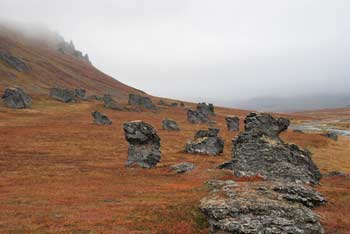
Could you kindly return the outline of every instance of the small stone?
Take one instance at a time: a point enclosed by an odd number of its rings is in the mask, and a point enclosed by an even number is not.
[[[239,117],[235,116],[228,116],[225,118],[227,125],[227,127],[229,131],[239,131]]]
[[[183,173],[189,172],[190,171],[194,169],[195,167],[196,166],[192,163],[188,162],[183,162],[185,163],[182,163],[171,166],[171,170],[178,174]]]
[[[112,122],[108,117],[97,111],[93,111],[95,112],[92,112],[92,115],[94,119],[94,123],[96,124],[103,125],[111,125],[112,123]]]
[[[335,141],[338,141],[338,135],[336,133],[332,132],[328,132],[328,133],[322,135],[324,136]]]

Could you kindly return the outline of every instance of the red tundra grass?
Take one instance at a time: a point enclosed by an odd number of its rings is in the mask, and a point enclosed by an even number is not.
[[[197,209],[200,199],[208,193],[203,183],[210,179],[238,179],[233,177],[231,172],[214,169],[217,165],[231,158],[232,138],[238,134],[227,132],[224,117],[229,114],[239,115],[242,119],[248,112],[218,108],[215,119],[221,131],[220,135],[225,139],[225,152],[218,157],[185,154],[182,151],[187,140],[192,138],[197,129],[207,128],[207,126],[189,124],[186,120],[186,110],[181,108],[165,108],[155,112],[122,112],[104,109],[101,103],[91,103],[65,104],[36,97],[33,108],[28,110],[11,110],[0,105],[0,233],[113,233],[172,234],[209,233],[204,217]],[[138,119],[150,123],[156,128],[161,138],[162,159],[155,169],[126,168],[125,163],[127,156],[127,145],[122,128],[124,122]],[[308,148],[314,153],[314,159],[323,171],[337,170],[348,171],[350,146],[348,139],[342,139],[338,142],[333,142],[321,136],[288,132],[283,136],[286,141],[296,143]],[[328,233],[346,233],[349,227],[350,214],[346,211],[349,207],[349,183],[344,178],[324,180],[319,188],[330,201],[328,205],[317,210],[321,216]],[[194,162],[197,166],[194,171],[181,175],[175,175],[169,171],[169,166],[183,161]],[[98,110],[109,116],[114,123],[110,126],[98,126],[93,124],[91,114],[93,110]],[[166,117],[177,120],[181,128],[181,132],[169,132],[161,130],[161,121]],[[260,180],[260,178],[251,178],[247,180]],[[248,179],[241,178],[240,182]]]

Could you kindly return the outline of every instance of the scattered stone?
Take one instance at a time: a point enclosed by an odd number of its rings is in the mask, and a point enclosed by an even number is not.
[[[213,155],[212,156],[218,155],[222,153],[224,148],[224,143],[223,139],[217,136],[220,129],[216,129],[212,128],[207,131],[203,130],[198,131],[195,136],[194,140],[192,141],[187,142],[185,149],[185,152],[195,154]]]
[[[304,134],[304,132],[302,130],[296,129],[294,130],[293,131],[293,132],[298,133]]]
[[[180,104],[180,107],[185,107],[185,105],[182,101]]]
[[[328,133],[322,135],[324,136],[335,141],[338,141],[338,135],[336,133],[332,132],[328,132]]]
[[[67,103],[76,102],[76,100],[75,91],[73,90],[61,88],[51,88],[50,91],[50,97],[51,97],[57,100]]]
[[[109,118],[105,115],[104,115],[101,113],[97,111],[93,111],[95,112],[92,112],[92,115],[94,119],[94,123],[96,124],[103,125],[111,125],[112,123],[111,119],[110,121]]]
[[[159,105],[168,106],[168,105],[164,100],[160,100],[158,104]]]
[[[185,173],[191,171],[195,168],[195,165],[193,163],[187,162],[183,162],[185,163],[182,163],[171,166],[171,171],[173,171],[178,174],[183,173]]]
[[[219,133],[220,129],[216,128],[210,128],[207,130],[201,130],[197,131],[194,137],[194,139],[202,138],[207,137],[217,137]]]
[[[209,103],[209,104],[202,102],[204,103],[198,103],[197,107],[197,111],[203,114],[208,116],[209,115],[215,115],[214,110],[214,105]]]
[[[312,160],[310,151],[300,149],[297,145],[291,144],[286,144],[280,139],[279,134],[288,128],[289,120],[282,118],[275,119],[270,114],[262,114],[250,113],[245,120],[245,131],[237,136],[233,141],[233,157],[232,164],[235,176],[251,176],[260,175],[270,180],[295,181],[302,181],[306,183],[317,184],[321,178],[321,174],[319,170]]]
[[[156,109],[156,106],[154,105],[149,97],[146,97],[134,94],[129,94],[129,102],[128,100],[129,105],[133,105],[142,107],[148,109]]]
[[[25,62],[9,53],[9,52],[0,51],[0,60],[8,66],[12,68],[13,68],[19,72],[27,72],[31,70],[30,68]]]
[[[309,207],[312,207],[324,204],[326,201],[321,195],[311,188],[307,188],[300,184],[294,183],[288,183],[284,184],[275,182],[255,182],[239,184],[222,182],[222,183],[214,183],[213,190],[210,196],[201,200],[200,208],[207,218],[210,225],[211,233],[216,234],[236,233],[239,234],[267,233],[314,234],[322,234],[325,232],[319,222],[318,217]]]
[[[78,88],[74,90],[75,92],[75,97],[79,98],[80,99],[85,100],[86,98],[86,90],[81,88]]]
[[[124,107],[118,103],[109,95],[104,95],[103,98],[103,100],[105,108],[115,110],[124,110]]]
[[[177,107],[178,105],[178,103],[174,102],[175,103],[171,103],[171,107]]]
[[[31,97],[26,94],[21,88],[7,88],[5,91],[3,96],[2,97],[3,100],[6,105],[10,108],[19,109],[30,108],[32,103],[32,101]]]
[[[343,173],[338,171],[332,171],[323,175],[325,177],[343,177],[347,176]]]
[[[174,131],[178,131],[181,129],[178,126],[176,121],[174,120],[169,119],[165,118],[162,122],[163,131],[164,130]]]
[[[225,118],[227,125],[227,127],[229,131],[239,131],[239,117],[235,116],[228,116]]]
[[[135,165],[136,164],[144,168],[150,168],[155,167],[161,158],[160,145],[160,139],[156,132],[156,130],[150,125],[141,121],[132,121],[124,124],[123,127],[125,133],[125,137],[129,144],[127,166]]]
[[[205,115],[200,112],[191,110],[188,110],[187,113],[187,118],[190,123],[196,124],[207,123],[209,120],[208,116]]]

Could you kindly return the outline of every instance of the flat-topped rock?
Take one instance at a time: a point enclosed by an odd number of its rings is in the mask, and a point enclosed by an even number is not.
[[[130,105],[139,106],[148,109],[156,109],[156,106],[154,105],[149,97],[146,97],[135,94],[129,94],[129,99],[128,104]]]
[[[217,136],[219,132],[219,129],[212,128],[208,130],[201,130],[197,132],[194,138],[194,140],[188,141],[185,147],[185,152],[193,154],[199,154],[215,156],[221,154],[223,151],[224,147],[224,143],[223,139]]]
[[[16,87],[14,88],[7,88],[4,93],[2,97],[3,100],[6,106],[10,108],[19,109],[30,108],[32,104],[32,100],[30,96],[25,93],[21,88]]]
[[[161,158],[160,143],[160,138],[157,134],[155,129],[151,125],[141,121],[132,121],[124,124],[123,127],[125,133],[125,137],[129,144],[127,166],[138,165],[144,168],[150,168],[155,167]]]
[[[76,98],[75,91],[70,89],[62,88],[55,87],[50,89],[50,97],[56,100],[67,103],[76,102]]]
[[[104,125],[111,125],[112,123],[111,119],[110,121],[109,118],[105,115],[104,115],[101,113],[97,111],[93,111],[95,112],[92,112],[92,114],[94,121],[95,124]]]

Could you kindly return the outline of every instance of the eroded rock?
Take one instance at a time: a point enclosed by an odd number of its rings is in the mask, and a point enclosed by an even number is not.
[[[208,116],[203,114],[203,113],[193,110],[188,110],[187,113],[187,118],[190,123],[197,124],[205,123],[209,122],[209,120]]]
[[[188,141],[185,148],[185,152],[195,154],[211,155],[214,156],[218,155],[222,153],[224,148],[224,140],[221,138],[217,136],[219,131],[219,129],[211,129],[207,130],[202,130],[197,132],[195,136],[195,139],[191,141]]]
[[[129,105],[139,106],[148,109],[156,109],[156,106],[154,105],[149,97],[146,97],[135,94],[129,94],[129,102],[128,100]]]
[[[228,116],[225,118],[227,125],[227,127],[229,131],[239,131],[239,121],[240,121],[239,117],[235,116]]]
[[[215,183],[215,189],[210,196],[201,200],[200,208],[208,219],[212,234],[227,234],[231,233],[244,234],[262,233],[277,234],[322,234],[325,232],[319,222],[318,217],[309,207],[312,207],[324,204],[325,200],[321,195],[311,188],[307,188],[300,184],[294,183],[262,182],[238,183],[222,183]]]
[[[55,87],[50,89],[50,97],[59,101],[61,101],[67,103],[76,102],[76,100],[75,91],[73,90],[63,88],[59,88]]]
[[[214,110],[214,105],[210,103],[209,104],[202,102],[204,103],[198,103],[197,107],[197,111],[205,115],[215,115]]]
[[[120,104],[115,101],[110,95],[104,95],[102,101],[103,99],[104,105],[104,107],[108,109],[117,110],[124,110],[124,107]]]
[[[30,67],[23,61],[20,59],[12,55],[11,53],[3,51],[0,51],[0,60],[8,66],[18,71],[19,72],[26,72],[30,71]]]
[[[155,130],[152,126],[144,122],[140,121],[132,121],[124,124],[123,127],[125,133],[125,137],[129,144],[127,166],[138,165],[144,168],[150,168],[155,167],[161,158],[160,143],[160,139]]]
[[[181,129],[178,126],[177,122],[174,120],[166,118],[166,119],[163,120],[162,123],[163,130],[174,131],[178,131]]]
[[[76,97],[83,100],[87,99],[86,96],[86,90],[82,88],[78,88],[74,90],[75,94]]]
[[[24,92],[21,88],[16,88],[8,88],[6,89],[2,98],[7,107],[17,109],[31,108],[32,101],[31,97]]]
[[[276,119],[268,114],[260,114],[250,113],[245,120],[245,131],[237,136],[233,141],[233,154],[232,167],[236,176],[247,176],[260,175],[270,180],[295,181],[301,181],[313,184],[317,184],[321,178],[321,174],[319,170],[312,160],[310,151],[300,149],[297,145],[291,144],[286,144],[280,139],[279,134],[288,128],[289,120],[281,118]]]
[[[97,111],[93,111],[95,112],[92,112],[92,115],[94,119],[94,123],[96,124],[103,125],[111,125],[112,123],[111,119],[110,121],[109,118],[105,115],[104,115],[101,113]]]

